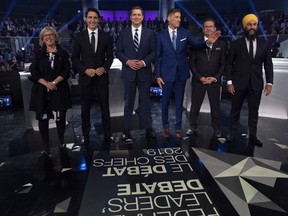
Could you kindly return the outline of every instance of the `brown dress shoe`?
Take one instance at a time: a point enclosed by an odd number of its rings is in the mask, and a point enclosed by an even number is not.
[[[170,135],[169,129],[168,128],[164,128],[163,130],[163,134],[162,132],[163,137],[168,138]]]
[[[182,131],[179,129],[177,129],[175,133],[176,138],[181,139],[183,136]]]

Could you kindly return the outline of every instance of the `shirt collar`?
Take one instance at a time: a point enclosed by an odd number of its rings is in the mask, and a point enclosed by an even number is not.
[[[96,32],[94,33],[98,34],[98,28],[97,28],[93,31],[88,28],[88,30],[89,36],[92,32]]]
[[[250,41],[247,37],[245,37],[245,41],[248,42]],[[258,38],[255,38],[251,41],[255,42],[256,42],[256,39]]]
[[[175,32],[177,36],[177,28],[173,30],[172,30],[168,25],[168,30],[171,35],[172,33],[172,31],[176,31]]]
[[[138,30],[139,33],[142,29],[142,25],[141,25],[137,28]],[[132,25],[131,24],[131,28],[133,32],[134,32],[136,28]]]

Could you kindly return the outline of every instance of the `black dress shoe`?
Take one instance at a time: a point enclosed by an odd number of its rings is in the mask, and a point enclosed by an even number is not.
[[[156,138],[156,135],[153,129],[151,128],[147,128],[146,131],[146,137],[154,139]]]
[[[235,132],[231,132],[227,135],[226,139],[229,143],[230,142],[234,141],[235,137]]]
[[[105,136],[105,141],[107,144],[111,144],[115,143],[115,139],[112,135],[110,136]]]
[[[254,153],[255,145],[251,143],[248,143],[247,147],[245,149],[244,154],[245,156],[254,157]]]
[[[43,150],[42,152],[41,150],[41,155],[45,156],[46,157],[51,157],[51,152],[49,151]]]
[[[187,136],[191,136],[199,134],[198,133],[198,129],[196,128],[191,128],[193,129],[189,129],[186,133]]]
[[[81,145],[87,146],[87,144],[88,146],[90,142],[89,137],[85,136],[82,136]]]
[[[214,136],[217,138],[221,138],[222,136],[222,134],[220,130],[214,130]]]
[[[263,142],[257,137],[255,136],[251,136],[253,137],[249,137],[249,143],[254,145],[258,147],[262,147],[263,146]]]
[[[132,142],[132,140],[130,136],[130,133],[123,133],[121,137],[122,141],[125,142]]]

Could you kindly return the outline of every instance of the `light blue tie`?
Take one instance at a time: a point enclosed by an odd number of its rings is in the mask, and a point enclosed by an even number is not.
[[[172,32],[172,41],[174,49],[176,50],[176,32],[174,29]]]

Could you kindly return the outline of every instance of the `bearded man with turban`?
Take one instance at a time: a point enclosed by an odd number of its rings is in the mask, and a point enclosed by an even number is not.
[[[272,90],[273,78],[273,66],[270,47],[268,45],[268,41],[258,35],[257,26],[258,28],[258,18],[253,14],[249,14],[244,17],[242,21],[244,32],[244,37],[238,39],[232,42],[228,54],[225,71],[228,89],[228,92],[232,94],[232,104],[230,114],[230,124],[229,126],[230,132],[227,137],[227,141],[231,142],[235,139],[236,131],[239,121],[241,108],[243,104],[244,99],[247,98],[248,106],[248,118],[249,140],[249,144],[260,147],[264,146],[262,142],[257,136],[257,132],[258,112],[262,94],[264,84],[262,66],[264,66],[266,81],[264,89],[264,92],[266,96],[270,94]]]

